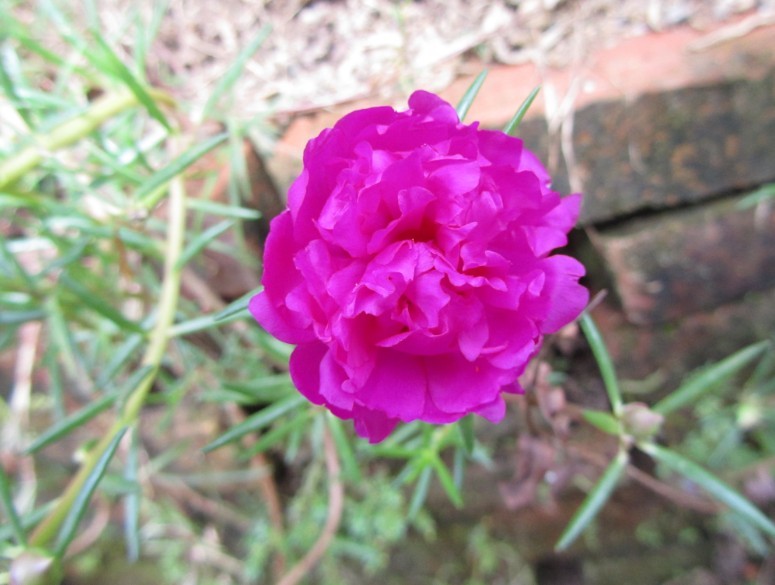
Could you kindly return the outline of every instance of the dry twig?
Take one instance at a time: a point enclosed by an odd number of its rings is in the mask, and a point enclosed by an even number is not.
[[[324,451],[329,480],[329,495],[328,514],[322,532],[313,546],[301,560],[276,585],[297,585],[314,567],[319,562],[330,545],[339,527],[343,510],[344,490],[340,475],[340,465],[333,440],[327,427],[324,427]]]

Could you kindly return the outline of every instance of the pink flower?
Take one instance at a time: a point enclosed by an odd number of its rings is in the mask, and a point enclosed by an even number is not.
[[[297,345],[289,362],[294,384],[312,403],[324,405],[339,418],[353,419],[357,433],[376,443],[387,437],[398,421],[453,422],[472,412],[498,423],[506,413],[502,392],[522,392],[516,380],[541,346],[543,336],[576,319],[588,300],[588,293],[578,282],[585,268],[571,257],[548,254],[565,243],[579,212],[580,195],[562,198],[550,189],[550,178],[538,159],[516,138],[461,123],[453,107],[434,95],[420,90],[411,95],[407,112],[381,106],[352,112],[307,144],[303,171],[289,190],[288,209],[272,221],[265,251],[264,290],[252,298],[249,308],[256,320],[279,340]]]

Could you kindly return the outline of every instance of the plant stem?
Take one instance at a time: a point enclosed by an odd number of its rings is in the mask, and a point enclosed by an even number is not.
[[[137,98],[132,92],[122,91],[103,96],[95,101],[86,112],[61,124],[46,134],[30,137],[31,145],[26,147],[0,164],[0,189],[10,186],[42,161],[45,156],[52,152],[70,145],[87,136],[109,119],[126,110],[137,105]],[[162,102],[168,103],[172,100],[168,95],[157,90],[149,89],[149,93],[156,99]]]
[[[169,334],[175,315],[179,298],[182,267],[177,266],[182,252],[185,226],[186,195],[181,176],[177,176],[170,182],[170,188],[168,228],[165,255],[164,277],[159,302],[157,319],[142,361],[142,367],[150,365],[151,369],[129,396],[118,419],[97,445],[88,454],[83,464],[52,511],[35,530],[29,540],[31,546],[45,547],[54,538],[78,493],[97,462],[120,430],[136,422],[143,404],[159,370],[169,339]]]

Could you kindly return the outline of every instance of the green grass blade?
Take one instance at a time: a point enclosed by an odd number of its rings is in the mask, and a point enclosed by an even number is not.
[[[240,76],[247,62],[261,46],[269,35],[271,31],[271,26],[265,25],[257,34],[255,38],[247,45],[243,49],[225,73],[220,78],[204,106],[202,116],[203,119],[208,119],[212,114],[214,109],[218,104],[221,98],[226,92],[230,91]]]
[[[138,208],[149,209],[155,206],[164,193],[163,188],[170,181],[207,153],[224,141],[227,137],[227,133],[221,133],[193,146],[177,157],[166,166],[155,173],[144,182],[138,189],[136,194]]]
[[[775,537],[775,524],[745,497],[697,464],[671,450],[652,444],[639,445],[643,451],[665,466],[695,483],[706,491],[714,498],[747,520],[772,537]]]
[[[241,383],[227,382],[223,384],[223,388],[233,393],[241,395],[247,399],[251,404],[262,403],[272,403],[280,400],[294,393],[295,389],[290,377],[287,373],[272,375],[265,375],[250,381]]]
[[[602,377],[612,410],[615,416],[620,416],[623,402],[612,360],[608,352],[603,339],[592,318],[586,312],[582,314],[579,321],[581,328],[587,339],[596,361]]]
[[[139,334],[129,336],[120,346],[114,348],[111,354],[111,358],[105,366],[101,370],[97,379],[96,384],[100,388],[106,386],[129,360],[136,355],[145,340],[145,335]]]
[[[0,501],[5,511],[5,515],[9,522],[15,539],[20,546],[26,546],[27,542],[26,535],[14,504],[11,491],[10,480],[6,474],[2,465],[0,465]]]
[[[135,76],[116,54],[96,28],[91,30],[98,52],[90,52],[92,61],[99,65],[103,72],[120,80],[134,95],[139,103],[143,105],[151,116],[164,126],[167,131],[172,132],[172,127],[164,114],[150,94],[145,88],[143,83],[139,80]]]
[[[434,456],[432,460],[432,466],[436,473],[441,485],[448,497],[455,507],[459,509],[463,507],[463,499],[461,493],[452,476],[444,463],[438,456]]]
[[[55,31],[75,49],[84,56],[88,57],[87,43],[77,28],[72,25],[60,9],[56,2],[49,0],[43,0],[38,3],[39,9],[52,24]]]
[[[223,318],[218,318],[218,313],[214,314],[206,315],[176,324],[170,328],[168,333],[170,338],[179,337],[221,326],[245,318],[248,314],[235,313],[230,316]]]
[[[0,190],[6,189],[49,157],[49,153],[65,147],[82,139],[92,132],[107,120],[118,114],[136,105],[136,97],[130,93],[122,91],[114,94],[108,94],[96,100],[84,110],[73,116],[69,117],[36,138],[38,145],[28,145],[13,155],[0,162]]]
[[[433,469],[432,465],[427,465],[420,473],[411,500],[407,515],[410,520],[414,519],[417,515],[426,501],[430,485]]]
[[[356,458],[349,440],[344,430],[342,421],[331,414],[327,412],[326,419],[340,459],[345,477],[350,481],[361,482],[363,478]]]
[[[37,289],[35,281],[29,273],[22,266],[13,252],[8,248],[7,241],[4,237],[0,237],[0,272],[7,274],[10,278],[12,275],[19,279],[26,290],[31,292]]]
[[[124,516],[124,537],[126,544],[128,561],[133,562],[139,558],[140,550],[140,537],[139,530],[141,489],[134,489],[128,491],[123,500]],[[137,487],[138,483],[139,456],[138,449],[137,428],[133,427],[130,431],[130,440],[124,470],[124,480]]]
[[[39,56],[44,60],[56,66],[57,69],[64,70],[71,70],[79,75],[89,79],[93,77],[87,69],[69,62],[60,55],[48,49],[30,37],[28,27],[14,19],[3,23],[7,25],[6,31],[9,36],[13,38],[26,50]]]
[[[35,526],[50,512],[53,506],[54,502],[49,502],[37,508],[31,512],[19,518],[21,524],[22,530],[27,531],[31,530]],[[0,542],[7,541],[14,537],[15,529],[9,524],[0,524]]]
[[[25,450],[25,454],[32,454],[60,439],[98,415],[114,404],[118,398],[139,385],[153,370],[152,366],[145,366],[134,372],[121,386],[110,393],[92,402],[88,405],[66,417],[50,427],[33,441]]]
[[[169,6],[169,0],[153,2],[152,12],[150,22],[147,23],[143,21],[142,16],[143,9],[135,3],[134,25],[136,32],[136,40],[134,50],[134,59],[136,67],[140,70],[146,67],[148,56],[152,48],[153,43],[156,38]]]
[[[46,302],[47,316],[47,322],[51,339],[57,349],[60,360],[69,376],[74,379],[78,379],[79,373],[79,353],[58,298],[54,297],[50,297]]]
[[[465,466],[467,458],[473,455],[473,453],[466,453],[464,448],[459,447],[454,450],[452,470],[452,475],[455,486],[461,489],[463,484],[465,472]]]
[[[85,306],[93,310],[109,320],[123,330],[135,333],[145,333],[144,329],[138,324],[125,318],[119,311],[103,300],[103,296],[93,292],[64,272],[60,277],[58,283],[81,300]]]
[[[63,437],[95,417],[99,414],[107,409],[116,401],[117,394],[110,394],[90,403],[90,404],[66,417],[52,426],[34,440],[25,450],[26,455],[32,454]]]
[[[55,349],[50,345],[48,345],[42,357],[41,367],[47,371],[48,377],[49,394],[51,399],[51,412],[54,420],[59,421],[66,417],[67,413],[65,405],[65,387],[63,383],[62,367],[58,360]]]
[[[182,252],[176,268],[180,269],[206,248],[210,243],[232,227],[233,227],[235,222],[232,220],[226,220],[214,225],[203,231],[194,238]]]
[[[652,410],[661,414],[666,415],[687,405],[692,404],[704,393],[720,381],[730,378],[766,351],[772,346],[768,340],[748,346],[707,368],[702,369],[692,376],[676,390],[658,402]]]
[[[249,292],[232,302],[213,317],[217,320],[223,320],[246,311],[250,301],[261,289],[257,289]]]
[[[736,207],[739,209],[748,209],[760,204],[769,199],[775,199],[775,183],[768,183],[748,194],[738,201]]]
[[[587,527],[599,512],[610,497],[624,472],[628,463],[627,453],[621,450],[608,466],[598,482],[590,492],[572,518],[555,546],[555,550],[559,552],[568,548]]]
[[[206,213],[211,215],[215,215],[237,219],[256,220],[261,218],[261,213],[256,210],[244,207],[240,207],[233,205],[220,203],[203,199],[192,199],[188,205],[189,209]]]
[[[456,109],[458,116],[461,121],[464,120],[484,82],[488,72],[484,70],[477,76],[466,91],[457,105]]]
[[[467,455],[471,455],[473,452],[475,444],[474,425],[474,420],[473,415],[468,415],[461,419],[458,424],[458,429],[461,436],[463,446]]]
[[[116,435],[109,444],[107,448],[97,462],[94,468],[87,478],[69,510],[58,534],[54,551],[57,557],[62,557],[75,536],[79,524],[85,514],[92,496],[104,474],[127,429],[123,428]]]
[[[18,56],[9,42],[0,40],[0,84],[17,112],[29,129],[34,128],[34,124],[29,107],[26,105],[26,101],[19,94],[17,87],[22,85],[22,77],[20,63]]]
[[[314,414],[314,410],[308,409],[306,411],[300,412],[289,420],[284,420],[282,424],[270,429],[239,455],[238,460],[245,461],[257,455],[278,444],[288,436],[309,427],[310,421]]]
[[[540,85],[539,87],[534,88],[521,105],[512,118],[503,129],[503,132],[509,135],[513,135],[515,134],[525,115],[528,111],[540,91]]]
[[[42,320],[46,315],[44,311],[40,310],[31,310],[9,311],[5,310],[0,313],[0,325],[16,325],[31,321]]]
[[[247,434],[255,432],[264,428],[288,412],[297,407],[307,400],[300,394],[295,394],[287,398],[261,410],[248,418],[246,420],[230,429],[220,437],[203,448],[204,453],[212,451],[234,441],[238,440]]]

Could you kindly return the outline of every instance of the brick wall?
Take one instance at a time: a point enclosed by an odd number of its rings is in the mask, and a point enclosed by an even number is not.
[[[732,27],[712,35],[682,30],[630,40],[594,56],[595,65],[575,73],[555,72],[547,80],[556,96],[569,95],[573,86],[582,87],[591,80],[589,95],[580,90],[575,97],[575,107],[559,121],[536,115],[524,122],[520,132],[526,142],[554,165],[555,186],[562,191],[580,191],[585,195],[581,221],[585,234],[576,238],[574,249],[588,267],[591,288],[608,291],[610,297],[594,312],[624,377],[640,378],[658,371],[667,379],[678,378],[687,370],[730,353],[748,343],[773,335],[775,328],[775,197],[752,204],[750,194],[775,180],[775,52],[775,27],[769,26],[739,36]],[[497,71],[495,83],[507,86],[494,97],[507,95],[513,72]],[[708,45],[706,38],[722,39]]]

